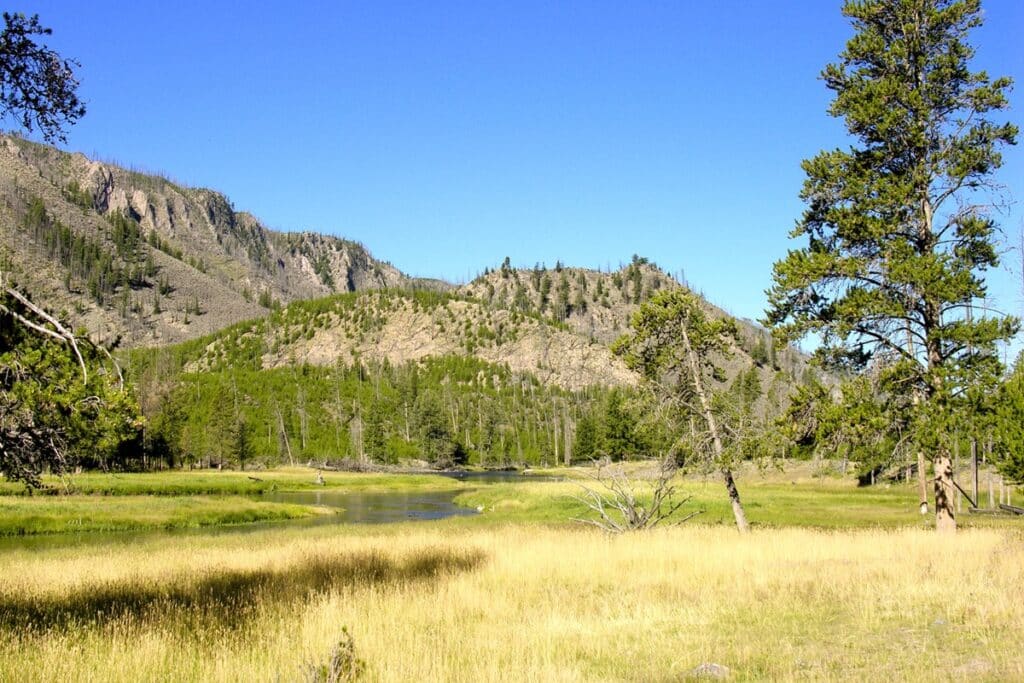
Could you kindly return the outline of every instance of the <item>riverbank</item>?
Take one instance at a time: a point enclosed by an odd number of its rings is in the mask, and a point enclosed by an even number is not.
[[[462,508],[451,513],[481,511],[458,520],[460,525],[528,524],[571,525],[573,519],[590,517],[593,513],[578,499],[585,487],[604,493],[593,477],[592,467],[537,471],[531,474],[473,473],[461,478],[454,473],[417,474],[325,472],[304,468],[285,468],[255,473],[232,471],[172,471],[145,473],[84,473],[63,479],[45,478],[48,489],[28,496],[21,485],[0,484],[0,536],[111,531],[139,531],[291,520],[329,513],[345,506],[344,495],[364,494],[396,497],[398,505],[415,505],[419,495],[426,500],[441,494]],[[883,528],[932,528],[933,518],[919,514],[916,487],[906,482],[859,488],[851,477],[821,476],[804,464],[785,471],[749,468],[736,472],[747,514],[754,528],[802,527],[825,529]],[[732,513],[718,477],[693,475],[677,480],[678,497],[690,497],[679,514],[700,513],[690,524],[732,526]],[[1024,518],[970,515],[965,510],[958,518],[964,528],[1005,528],[1024,534]],[[630,475],[641,489],[650,463],[629,463]],[[289,497],[279,495],[286,492],[325,493],[324,500],[318,502],[313,495]],[[445,515],[419,515],[411,510],[409,517],[434,518]],[[399,510],[392,519],[404,518]]]
[[[439,480],[437,474],[368,473],[325,471],[304,467],[284,467],[255,472],[232,470],[170,470],[135,473],[117,473],[87,472],[59,477],[43,476],[44,490],[29,492],[21,483],[0,482],[0,496],[40,496],[73,494],[115,496],[126,495],[174,496],[191,495],[257,495],[267,491],[286,490],[292,491],[342,487],[363,490],[409,490],[438,488]]]
[[[274,494],[284,491],[324,491],[409,493],[458,490],[462,485],[457,481],[430,475],[406,475],[323,472],[318,476],[317,471],[304,468],[285,468],[257,473],[230,471],[172,471],[141,473],[83,473],[59,479],[51,477],[44,478],[45,489],[28,493],[21,484],[0,484],[0,537],[203,528],[298,520],[337,514],[337,506],[273,501]]]
[[[209,496],[145,496],[135,495],[107,496],[64,495],[60,496],[0,496],[0,537],[162,530],[229,526],[303,519],[333,512],[314,506],[264,502],[243,496],[231,495]]]

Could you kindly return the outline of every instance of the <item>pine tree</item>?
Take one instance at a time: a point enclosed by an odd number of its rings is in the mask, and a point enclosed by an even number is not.
[[[984,271],[997,265],[994,222],[981,208],[990,176],[1001,164],[1000,146],[1014,143],[1017,127],[991,119],[991,114],[1006,107],[1010,80],[969,70],[973,49],[966,41],[969,31],[981,24],[979,0],[849,0],[842,9],[856,30],[837,63],[825,67],[823,81],[836,94],[829,113],[842,119],[857,144],[848,150],[825,151],[802,164],[807,176],[801,196],[808,206],[791,236],[808,238],[807,247],[793,251],[775,265],[768,320],[785,340],[815,332],[823,342],[818,354],[825,360],[860,370],[873,360],[882,367],[889,389],[913,396],[908,409],[913,415],[918,447],[934,459],[937,528],[954,530],[952,469],[948,429],[958,398],[970,386],[994,380],[999,370],[995,342],[1009,338],[1017,327],[1014,320],[992,315],[971,320],[964,314],[974,299],[985,297]]]
[[[595,415],[589,412],[581,416],[576,425],[575,441],[573,450],[576,458],[586,460],[594,460],[601,456],[604,450],[601,425]]]
[[[73,70],[80,65],[75,60],[63,58],[45,45],[36,42],[38,36],[48,36],[53,32],[40,24],[38,15],[27,16],[21,13],[3,12],[5,26],[0,37],[0,113],[14,118],[28,131],[38,128],[46,142],[65,141],[64,126],[73,124],[85,114],[85,106],[79,99],[76,91],[79,84]]]
[[[450,467],[454,464],[455,445],[448,427],[441,404],[433,394],[423,394],[417,402],[416,418],[419,435],[424,457],[434,466],[442,469]]]
[[[364,443],[365,449],[370,458],[382,461],[386,460],[386,448],[387,442],[385,428],[385,407],[380,400],[373,400],[367,413],[366,423],[364,427]]]
[[[628,459],[637,454],[640,449],[636,432],[636,419],[627,408],[625,395],[619,390],[614,388],[610,393],[605,405],[603,425],[604,429],[602,443],[612,460]]]
[[[736,454],[727,441],[727,436],[714,409],[717,386],[723,373],[716,360],[729,356],[738,335],[735,322],[728,318],[711,318],[702,308],[696,296],[687,290],[673,289],[659,292],[640,307],[631,318],[631,333],[617,340],[613,346],[613,351],[624,358],[628,366],[643,373],[655,386],[667,404],[685,405],[690,395],[697,395],[697,413],[704,424],[704,431],[711,441],[713,465],[721,472],[738,529],[742,534],[750,530],[732,472],[732,461]]]
[[[997,466],[1004,476],[1016,482],[1024,482],[1024,351],[1017,358],[1014,371],[1000,387],[994,398],[995,408],[994,412],[995,434],[998,449]]]
[[[228,445],[230,458],[238,464],[240,469],[244,470],[246,462],[253,457],[252,429],[245,417],[240,415],[231,423],[228,435],[229,441]]]
[[[0,474],[11,481],[20,481],[31,487],[40,487],[43,470],[60,475],[83,459],[102,463],[124,444],[137,438],[142,425],[138,404],[133,393],[122,381],[119,368],[103,349],[72,333],[64,323],[37,306],[14,289],[0,289]]]
[[[539,291],[539,311],[544,312],[550,302],[550,294],[552,286],[552,281],[548,274],[546,272],[540,280]]]

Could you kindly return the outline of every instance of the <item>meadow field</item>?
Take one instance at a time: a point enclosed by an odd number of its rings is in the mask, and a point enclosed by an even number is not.
[[[566,520],[583,512],[570,496],[577,484],[571,481],[475,486],[431,477],[392,481],[380,475],[327,475],[329,487],[458,487],[460,502],[485,508],[481,515],[437,521],[379,525],[258,525],[184,534],[81,534],[77,543],[19,547],[11,538],[0,549],[0,681],[289,681],[314,680],[312,669],[332,662],[371,681],[689,681],[702,663],[728,667],[731,680],[1023,680],[1024,656],[1018,635],[1024,631],[1024,525],[1012,519],[961,517],[967,527],[954,537],[939,537],[917,516],[910,486],[859,488],[844,480],[806,478],[785,473],[747,481],[744,491],[755,532],[742,538],[719,512],[717,481],[690,480],[684,486],[707,512],[685,525],[614,537]],[[95,485],[100,502],[137,499],[139,486],[159,486],[159,474],[147,483],[124,474],[120,488]],[[308,471],[259,477],[304,485]],[[185,503],[199,487],[184,487],[173,500]],[[236,473],[205,474],[230,480],[243,487]]]

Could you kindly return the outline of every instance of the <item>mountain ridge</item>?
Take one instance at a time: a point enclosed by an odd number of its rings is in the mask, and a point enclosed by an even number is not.
[[[146,175],[12,136],[0,136],[0,246],[5,247],[4,269],[46,306],[58,310],[102,340],[120,339],[128,346],[175,342],[197,337],[243,319],[259,316],[278,304],[344,291],[400,286],[438,288],[441,284],[409,278],[386,262],[374,259],[361,243],[312,232],[280,232],[269,229],[249,213],[235,210],[226,195],[204,188],[185,188],[164,178]],[[89,273],[72,271],[60,244],[55,251],[51,242],[62,237],[86,245],[102,259],[109,257],[111,271],[120,281],[90,290]],[[31,226],[26,223],[33,204],[41,204],[46,213]],[[118,239],[130,232],[132,248],[126,253]]]
[[[249,319],[253,326],[267,325],[278,308],[318,301],[335,293],[380,291],[378,296],[352,299],[360,319],[345,319],[339,312],[301,324],[302,333],[269,334],[259,365],[268,369],[291,363],[351,363],[363,358],[399,364],[431,356],[472,355],[573,391],[591,384],[632,385],[638,380],[607,347],[628,328],[629,319],[642,303],[662,289],[685,286],[639,255],[618,270],[608,273],[556,263],[555,267],[513,268],[508,259],[464,285],[409,277],[353,241],[312,232],[282,232],[269,229],[249,212],[237,211],[224,194],[205,188],[187,188],[164,177],[149,175],[11,136],[0,136],[0,266],[43,305],[61,313],[99,340],[129,347],[164,345],[210,336]],[[773,372],[784,370],[796,380],[806,370],[806,359],[789,348],[776,355],[765,330],[740,320],[739,357],[728,361],[731,377],[752,364],[762,369],[762,381],[771,382]],[[417,290],[445,294],[438,299],[415,299]],[[713,316],[727,313],[705,302]]]

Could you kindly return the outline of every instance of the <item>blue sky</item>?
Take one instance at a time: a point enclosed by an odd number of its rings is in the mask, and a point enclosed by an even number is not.
[[[221,191],[275,229],[320,231],[354,239],[410,274],[463,281],[508,256],[519,266],[556,262],[589,267],[615,267],[636,252],[685,277],[713,301],[744,317],[761,317],[773,262],[797,245],[786,237],[800,213],[801,159],[844,143],[842,123],[825,114],[831,96],[817,76],[851,35],[837,0],[774,2],[390,2],[62,2],[23,4],[55,31],[48,44],[81,62],[81,91],[89,114],[69,132],[66,148]],[[986,0],[986,25],[974,33],[975,65],[1020,83],[1010,117],[1023,125],[1024,4],[1017,0]],[[989,278],[997,306],[1021,313],[1019,255],[1010,254],[1004,271]],[[1016,202],[1024,200],[1024,149],[1012,148],[997,178]],[[1024,224],[1020,203],[999,218],[1014,244]]]

